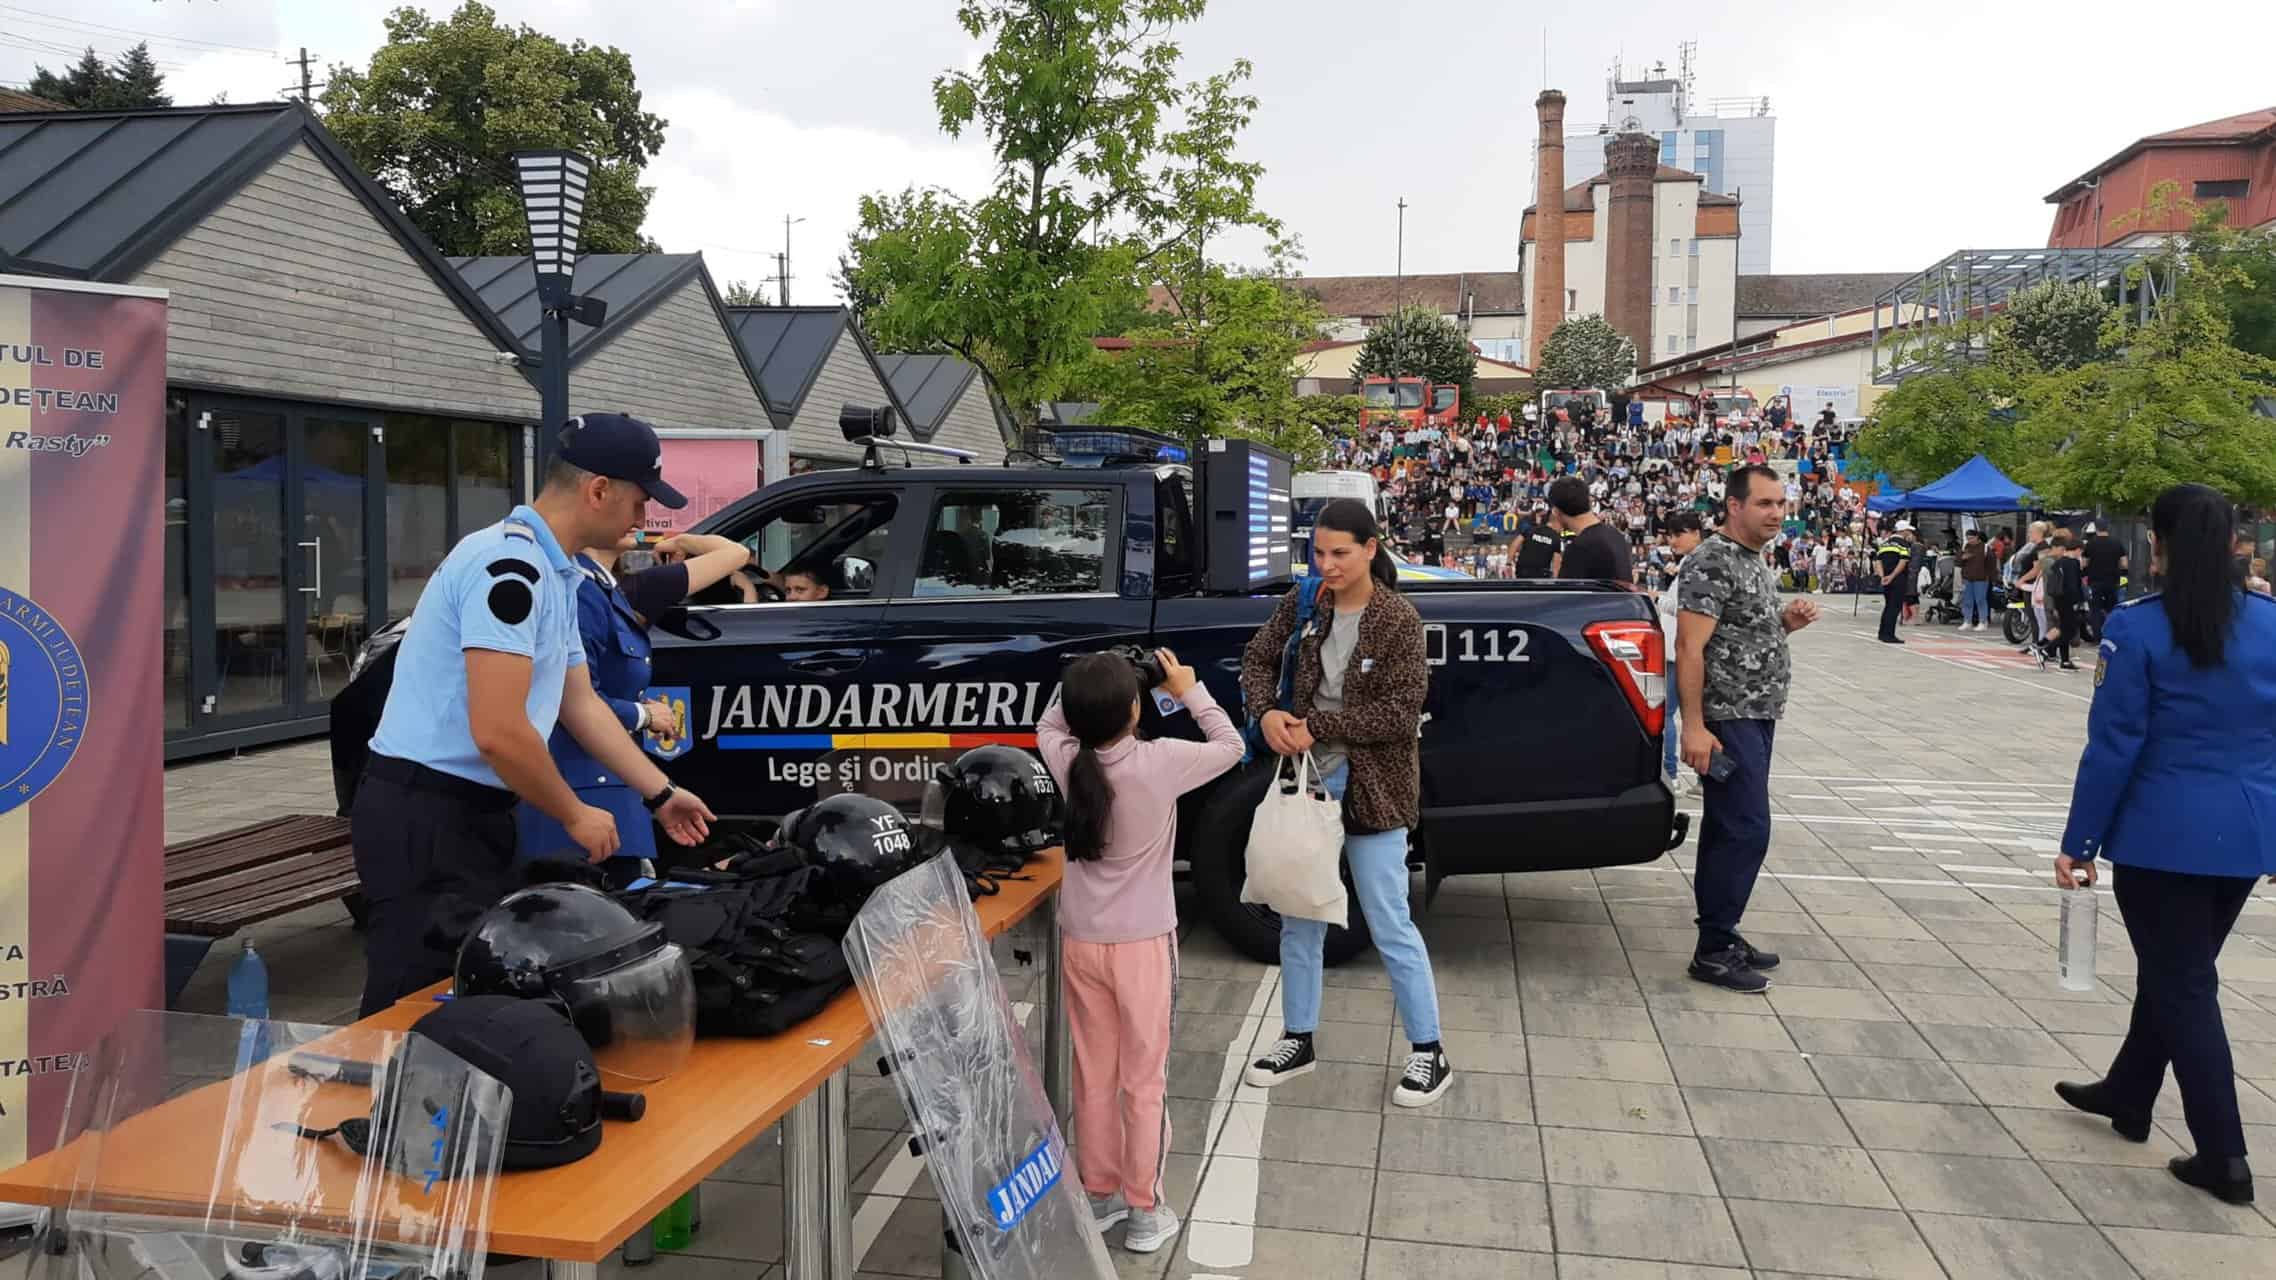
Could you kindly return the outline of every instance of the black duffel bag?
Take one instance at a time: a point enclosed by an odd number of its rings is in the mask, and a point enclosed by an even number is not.
[[[841,948],[832,937],[798,928],[794,922],[809,873],[802,867],[756,863],[736,872],[675,870],[671,881],[619,893],[616,898],[641,918],[661,925],[667,939],[681,947],[693,971],[697,1007],[696,1028],[698,1035],[757,1036],[779,1034],[816,1013],[853,982]]]

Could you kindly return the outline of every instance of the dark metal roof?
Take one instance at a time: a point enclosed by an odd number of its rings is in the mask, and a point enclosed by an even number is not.
[[[1912,273],[1838,273],[1742,275],[1736,278],[1736,314],[1741,317],[1810,318],[1869,307],[1882,292],[1909,278]]]
[[[879,367],[919,442],[929,441],[979,372],[977,366],[953,356],[933,354],[919,355],[887,354],[878,356]]]
[[[572,323],[570,361],[572,367],[609,342],[704,267],[699,254],[644,253],[640,254],[595,254],[579,257],[573,287],[578,295],[598,297],[607,302],[607,315],[598,329]],[[528,256],[451,257],[450,265],[501,320],[527,353],[539,352],[542,315],[532,262]]]
[[[730,326],[748,364],[754,370],[767,408],[784,422],[795,416],[841,333],[849,328],[881,384],[887,382],[859,329],[850,326],[850,314],[844,307],[729,307]]]
[[[292,146],[304,140],[473,322],[504,350],[518,349],[504,327],[385,193],[359,169],[311,111],[297,102],[124,111],[0,112],[0,271],[110,282],[128,280]]]

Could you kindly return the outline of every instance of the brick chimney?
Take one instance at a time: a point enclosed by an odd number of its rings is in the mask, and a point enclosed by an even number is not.
[[[1543,345],[1564,316],[1565,294],[1565,228],[1563,214],[1563,193],[1565,189],[1564,128],[1565,95],[1558,89],[1546,89],[1535,100],[1539,124],[1534,273],[1530,292],[1528,362],[1537,365]]]
[[[1622,133],[1607,143],[1605,150],[1610,193],[1605,225],[1606,288],[1604,315],[1610,326],[1636,344],[1639,367],[1652,362],[1653,208],[1655,180],[1661,146],[1659,138],[1643,133]]]

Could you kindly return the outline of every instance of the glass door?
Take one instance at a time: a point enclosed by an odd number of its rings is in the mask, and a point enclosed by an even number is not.
[[[376,558],[378,443],[373,417],[347,411],[200,398],[192,401],[185,426],[191,515],[187,522],[190,731],[201,734],[321,719],[369,630],[372,585],[383,571]]]

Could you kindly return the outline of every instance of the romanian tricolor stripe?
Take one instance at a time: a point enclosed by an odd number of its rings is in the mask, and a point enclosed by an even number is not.
[[[1033,750],[1037,744],[1036,735],[1032,733],[856,733],[852,734],[722,734],[714,742],[721,750],[961,749],[990,745],[1008,745]]]

